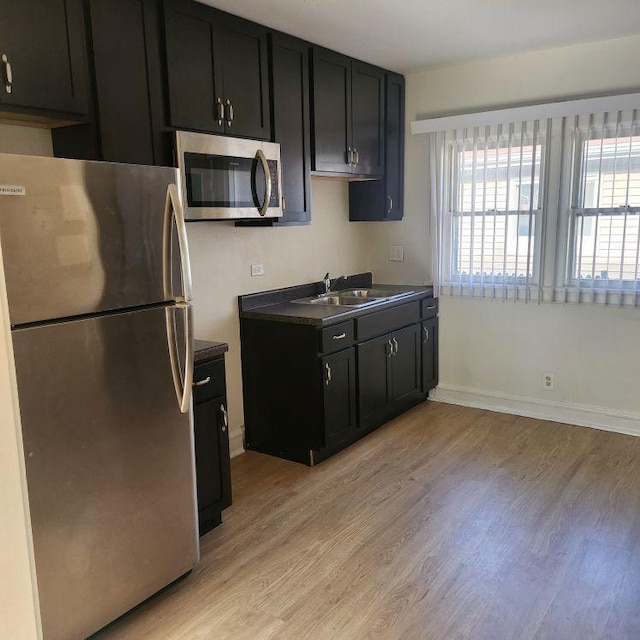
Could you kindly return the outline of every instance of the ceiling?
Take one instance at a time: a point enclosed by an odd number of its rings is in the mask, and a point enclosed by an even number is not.
[[[640,34],[640,0],[204,0],[200,0],[210,5],[315,43],[399,72],[407,72],[428,66],[496,56]]]

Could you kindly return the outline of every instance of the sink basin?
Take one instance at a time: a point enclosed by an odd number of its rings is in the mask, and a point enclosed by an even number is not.
[[[304,304],[328,305],[337,306],[360,307],[405,296],[414,293],[411,291],[393,294],[382,290],[363,288],[337,291],[329,294],[321,295],[309,298],[294,300],[293,303]]]

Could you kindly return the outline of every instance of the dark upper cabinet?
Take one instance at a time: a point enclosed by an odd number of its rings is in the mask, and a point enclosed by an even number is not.
[[[359,174],[379,176],[383,174],[384,166],[384,106],[385,74],[381,69],[356,61],[352,61],[352,144],[355,156],[355,165],[352,172]]]
[[[349,185],[349,213],[351,221],[374,221],[401,220],[403,216],[404,154],[404,124],[405,82],[403,76],[388,72],[385,79],[384,176],[381,180],[362,182],[354,182]]]
[[[95,81],[91,124],[53,130],[54,153],[59,156],[153,165],[172,165],[171,136],[165,130],[163,75],[161,66],[160,11],[158,0],[111,0],[107,4],[102,0],[87,0],[90,49]]]
[[[169,0],[165,5],[165,24],[170,123],[174,128],[198,130],[259,139],[271,139],[267,49],[267,30],[259,25],[231,16],[190,0]]]
[[[426,392],[436,387],[438,383],[438,318],[432,318],[421,322],[422,360],[422,391]]]
[[[325,49],[314,47],[312,52],[313,60],[312,96],[313,122],[313,170],[321,172],[348,174],[366,177],[380,176],[382,172],[384,145],[383,133],[384,117],[384,71]]]
[[[325,447],[331,447],[336,446],[352,437],[356,431],[357,424],[356,411],[356,382],[355,349],[352,347],[327,356],[321,359],[323,382],[323,402],[325,433]]]
[[[281,145],[282,197],[283,217],[275,224],[297,224],[309,222],[311,218],[311,199],[310,166],[311,162],[310,141],[309,68],[309,47],[308,43],[280,34],[273,34],[270,39],[270,55],[273,140]]]
[[[0,0],[0,48],[2,80],[0,91],[0,111],[25,114],[26,120],[31,116],[44,122],[52,122],[56,120],[82,120],[88,110],[84,24],[82,0]]]

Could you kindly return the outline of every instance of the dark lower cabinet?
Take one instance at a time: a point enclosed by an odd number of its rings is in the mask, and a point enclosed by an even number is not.
[[[228,420],[226,395],[218,393],[225,388],[223,358],[211,361],[196,365],[194,375],[194,433],[199,531],[201,536],[222,522],[222,510],[232,504]]]
[[[325,436],[325,446],[333,447],[352,438],[356,431],[357,426],[356,411],[356,381],[355,348],[349,348],[325,357],[321,359],[322,374],[324,379],[323,392],[323,401]]]
[[[407,403],[414,403],[422,397],[420,373],[421,354],[419,342],[419,325],[414,324],[409,326],[357,345],[358,374],[359,424],[360,429],[369,429],[386,421]]]
[[[436,387],[438,383],[438,318],[434,317],[421,322],[422,364],[422,389],[425,393]]]
[[[82,0],[3,0],[0,4],[0,69],[1,73],[0,96],[0,111],[24,114],[46,123],[58,120],[85,120],[88,112],[87,89],[87,71]]]

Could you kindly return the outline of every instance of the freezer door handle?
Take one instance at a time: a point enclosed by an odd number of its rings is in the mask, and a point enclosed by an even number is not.
[[[173,381],[179,408],[182,413],[188,413],[191,397],[191,391],[193,383],[194,363],[193,320],[193,311],[191,303],[177,302],[175,306],[166,308],[166,320],[167,338]],[[179,310],[184,311],[184,342],[185,346],[184,369],[184,377],[181,372],[176,335],[175,312]]]
[[[172,298],[177,302],[192,302],[192,284],[186,227],[183,209],[177,185],[168,184],[165,205],[164,227],[163,272],[165,296]],[[182,291],[182,295],[178,296],[174,294],[172,283],[172,224],[175,219],[175,224],[178,242]]]

